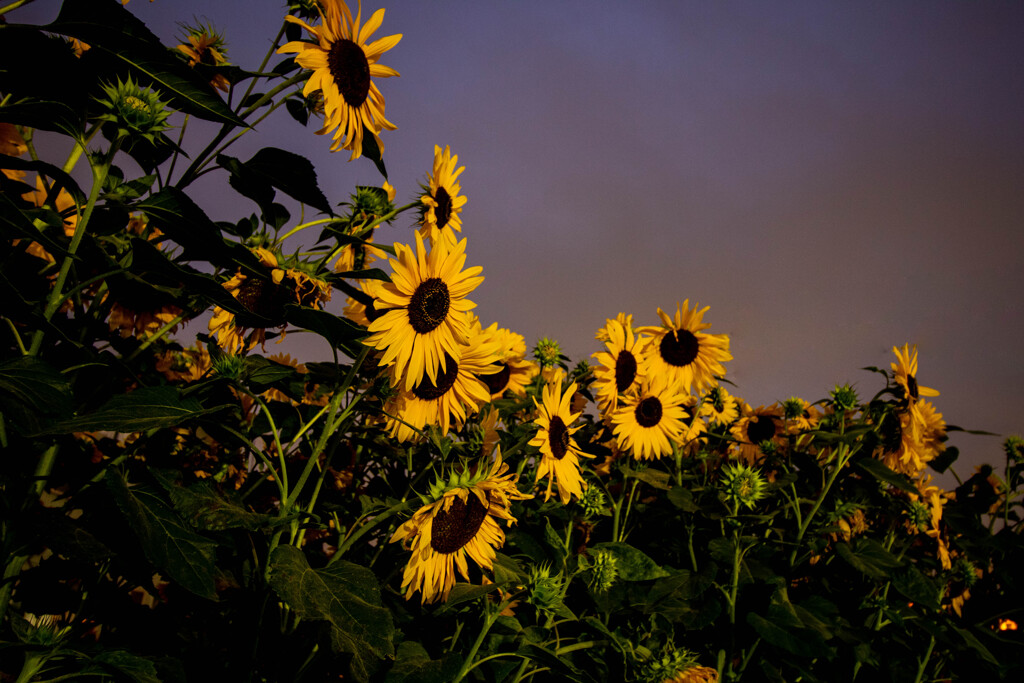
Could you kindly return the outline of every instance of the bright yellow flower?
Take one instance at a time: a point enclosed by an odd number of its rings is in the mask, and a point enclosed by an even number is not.
[[[447,145],[442,152],[440,147],[435,145],[435,153],[432,173],[428,175],[428,186],[424,188],[427,192],[420,197],[424,208],[419,233],[433,242],[442,239],[453,245],[456,240],[455,232],[461,232],[461,219],[459,215],[468,198],[459,194],[461,187],[458,182],[458,176],[463,172],[464,167],[456,168],[458,156],[452,156]]]
[[[676,446],[681,444],[688,426],[685,422],[689,416],[682,407],[687,395],[680,393],[680,385],[671,382],[666,375],[652,373],[645,378],[638,390],[626,396],[622,406],[616,409],[612,416],[613,432],[620,448],[631,451],[635,460],[657,459],[671,454]]]
[[[535,422],[539,429],[536,435],[529,443],[539,448],[542,456],[537,473],[537,480],[548,477],[545,500],[550,499],[553,485],[557,485],[559,498],[563,504],[568,504],[572,495],[581,498],[586,485],[581,475],[579,457],[595,457],[582,452],[572,435],[581,429],[583,425],[572,427],[581,413],[571,413],[572,398],[577,389],[577,383],[572,383],[563,394],[561,390],[561,381],[544,386],[541,404],[537,405],[538,415]]]
[[[649,370],[652,374],[667,375],[672,381],[679,382],[687,393],[694,387],[700,392],[717,384],[716,375],[725,375],[725,369],[722,363],[731,360],[728,336],[723,334],[711,334],[703,332],[711,324],[702,322],[703,315],[710,307],[699,308],[698,303],[690,310],[687,299],[681,305],[677,305],[677,311],[673,319],[659,307],[657,312],[662,321],[662,326],[641,327],[637,331],[652,337],[648,345]]]

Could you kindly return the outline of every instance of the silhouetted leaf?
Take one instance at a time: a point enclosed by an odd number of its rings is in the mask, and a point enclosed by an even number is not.
[[[270,557],[270,584],[277,594],[303,619],[328,621],[331,627],[331,641],[334,651],[352,653],[351,668],[353,676],[357,681],[367,681],[377,668],[380,660],[394,655],[393,641],[394,631],[391,614],[381,603],[380,588],[374,573],[365,567],[341,560],[324,569],[311,569],[302,551],[292,546],[278,546]]]
[[[141,485],[129,486],[120,472],[114,469],[108,469],[104,478],[116,504],[125,516],[140,542],[145,555],[154,566],[183,587],[201,597],[216,600],[214,555],[215,543],[189,529],[156,493]]]
[[[314,166],[308,159],[297,154],[273,147],[267,147],[260,150],[249,160],[243,163],[230,157],[222,157],[235,163],[228,169],[251,183],[263,183],[278,189],[294,199],[329,215],[334,215],[329,203],[319,187]]]
[[[643,581],[668,576],[668,572],[663,569],[643,552],[626,543],[618,542],[606,542],[593,545],[594,550],[607,552],[616,558],[619,579],[627,581]]]
[[[892,578],[892,585],[901,593],[913,602],[938,611],[940,595],[939,591],[932,581],[912,565],[894,574]]]
[[[287,321],[292,324],[311,331],[325,338],[334,347],[345,352],[349,355],[358,354],[359,348],[358,342],[367,335],[367,331],[349,320],[321,310],[293,305],[285,306]]]
[[[173,472],[160,470],[151,470],[152,474],[167,492],[176,511],[194,527],[204,530],[220,530],[232,528],[242,528],[252,531],[269,528],[291,521],[292,517],[281,517],[277,515],[261,514],[250,511],[218,490],[212,482],[205,480],[197,481],[186,487],[179,485]]]
[[[108,431],[121,433],[140,432],[149,429],[174,426],[187,420],[214,411],[205,409],[193,398],[182,399],[175,388],[167,386],[141,388],[125,394],[115,396],[94,412],[52,425],[40,433],[57,434],[81,431]]]
[[[865,457],[856,462],[856,466],[860,469],[870,474],[881,481],[907,492],[914,493],[918,493],[917,489],[908,477],[894,471],[889,468],[882,462],[873,458]]]
[[[61,373],[44,361],[33,357],[20,357],[0,363],[0,409],[6,417],[9,425],[19,432],[31,434],[40,430],[47,420],[64,417],[71,413],[71,399],[70,386]]]
[[[462,658],[456,653],[449,653],[438,660],[432,660],[427,652],[420,643],[409,641],[404,641],[398,646],[395,664],[388,673],[385,679],[385,683],[448,683],[453,680],[457,674],[462,663]]]

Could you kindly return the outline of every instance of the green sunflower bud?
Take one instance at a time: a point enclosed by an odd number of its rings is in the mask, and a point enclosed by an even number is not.
[[[559,363],[563,358],[559,343],[555,340],[544,337],[538,341],[533,351],[535,357],[542,367],[553,367]]]
[[[978,582],[977,570],[976,566],[968,559],[964,557],[960,557],[954,562],[951,570],[955,578],[964,584],[965,587],[969,588]]]
[[[162,132],[170,127],[166,120],[170,114],[154,91],[140,86],[129,77],[124,83],[119,78],[116,84],[107,84],[102,86],[105,98],[97,100],[104,110],[96,119],[111,123],[116,132],[116,138],[143,138],[155,143]]]
[[[928,528],[931,518],[931,513],[927,506],[917,501],[912,501],[907,512],[911,524],[920,531],[924,531]]]
[[[743,505],[749,508],[753,508],[757,502],[767,496],[767,483],[762,474],[756,469],[744,464],[726,464],[722,469],[721,484],[727,500],[738,506]]]
[[[608,514],[606,497],[603,491],[599,488],[595,486],[588,486],[584,491],[583,496],[579,502],[583,510],[584,516],[589,518],[595,516]]]
[[[684,649],[678,649],[670,643],[664,648],[660,657],[655,656],[639,663],[637,672],[639,680],[645,683],[661,683],[665,681],[674,679],[678,676],[696,665],[696,655],[691,651]]]
[[[842,386],[837,385],[830,393],[830,398],[835,409],[840,411],[853,410],[859,405],[859,399],[855,390],[847,383]]]
[[[795,396],[783,401],[782,406],[784,413],[785,419],[795,419],[801,417],[803,413],[804,407],[803,401]]]
[[[383,216],[391,212],[394,208],[386,190],[380,187],[366,186],[357,186],[357,193],[351,196],[351,206],[354,219],[362,223],[362,218],[370,216]]]
[[[1017,462],[1024,462],[1024,439],[1016,435],[1014,435],[1007,438],[1003,443],[1003,447],[1007,457],[1010,461]]]
[[[617,579],[619,572],[617,564],[617,559],[612,553],[601,551],[594,551],[591,556],[591,562],[588,566],[589,578],[588,583],[593,591],[600,593],[607,592],[614,584]]]
[[[540,611],[550,613],[555,611],[561,603],[564,590],[564,583],[559,575],[551,575],[551,568],[549,564],[533,566],[530,570],[527,584],[528,590],[528,601]]]
[[[211,359],[213,372],[214,375],[226,378],[232,380],[237,380],[241,378],[245,367],[244,357],[228,354],[221,354]]]

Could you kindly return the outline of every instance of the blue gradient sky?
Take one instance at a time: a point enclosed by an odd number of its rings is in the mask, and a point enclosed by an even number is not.
[[[470,264],[483,265],[486,281],[474,294],[481,320],[516,329],[531,343],[542,334],[560,339],[574,361],[598,350],[594,331],[621,310],[641,324],[654,324],[656,307],[671,308],[687,297],[709,306],[710,332],[730,334],[734,359],[727,367],[737,393],[755,405],[798,395],[814,401],[838,382],[853,382],[867,398],[880,388],[879,377],[857,368],[889,365],[894,344],[918,343],[921,355],[919,382],[943,392],[935,402],[949,423],[1003,433],[1024,431],[1021,293],[1024,271],[1024,4],[1015,2],[640,2],[428,2],[401,0],[389,3],[380,36],[403,32],[405,38],[381,60],[403,76],[380,82],[396,132],[385,133],[385,159],[400,202],[412,199],[431,164],[433,144],[450,145],[463,164],[464,226]],[[169,43],[178,32],[173,22],[205,16],[226,34],[232,62],[254,70],[278,27],[283,11],[279,2],[133,0],[128,7]],[[244,160],[261,146],[281,146],[313,159],[328,198],[341,202],[355,184],[380,184],[371,163],[328,152],[328,142],[282,114],[232,151]],[[235,218],[250,205],[222,203],[227,178],[217,175],[196,197],[215,219]],[[958,468],[963,475],[982,459],[1001,462],[1000,438],[953,435],[970,460]],[[44,1],[9,16],[9,21],[46,21],[58,4]],[[382,241],[412,242],[411,216],[378,234]],[[322,341],[295,347],[289,351],[310,358],[326,354]]]

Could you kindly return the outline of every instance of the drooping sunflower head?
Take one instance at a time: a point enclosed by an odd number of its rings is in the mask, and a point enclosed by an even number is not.
[[[725,375],[725,369],[722,363],[733,359],[729,349],[729,337],[723,334],[711,334],[702,332],[711,325],[701,321],[709,307],[699,308],[699,303],[690,308],[686,299],[677,309],[674,318],[659,308],[657,312],[663,325],[643,327],[637,331],[652,336],[648,346],[649,352],[650,372],[667,375],[681,384],[684,390],[688,392],[694,387],[700,392],[717,384],[716,376]]]
[[[379,57],[399,42],[403,35],[397,34],[369,42],[369,38],[382,24],[384,9],[377,10],[363,25],[361,21],[361,6],[354,19],[344,0],[320,0],[319,10],[322,23],[313,28],[303,20],[291,15],[285,17],[286,21],[297,24],[306,30],[316,42],[290,41],[280,48],[277,53],[297,53],[295,59],[299,65],[313,71],[302,91],[306,97],[320,90],[324,101],[325,126],[317,133],[333,133],[332,151],[346,149],[352,152],[350,160],[362,155],[365,132],[371,134],[379,149],[384,149],[378,135],[383,129],[394,130],[395,126],[384,117],[385,101],[373,79],[397,76],[399,72],[378,63]]]
[[[463,270],[465,259],[465,239],[450,248],[443,242],[436,243],[428,253],[424,248],[422,236],[416,233],[416,251],[405,245],[395,243],[397,259],[389,260],[393,270],[391,282],[383,284],[378,290],[375,309],[385,312],[368,326],[371,336],[363,342],[383,352],[380,362],[382,366],[394,365],[393,374],[402,380],[405,389],[410,392],[425,376],[436,382],[439,372],[445,372],[445,352],[454,357],[460,354],[458,346],[468,341],[468,323],[466,315],[476,304],[464,298],[483,281],[479,265]]]
[[[461,232],[462,224],[460,213],[467,200],[465,196],[460,195],[461,188],[457,177],[464,171],[464,167],[457,167],[458,155],[452,155],[448,146],[443,149],[435,145],[433,168],[428,177],[428,184],[423,187],[424,193],[420,198],[422,206],[419,232],[432,241],[443,239],[453,244],[456,239],[455,233]]]
[[[639,389],[625,398],[622,406],[616,409],[612,416],[613,432],[619,447],[632,453],[636,460],[657,459],[671,454],[676,447],[682,444],[687,428],[685,420],[689,417],[683,406],[686,395],[680,392],[679,385],[673,383],[664,375],[649,374],[641,384]]]

